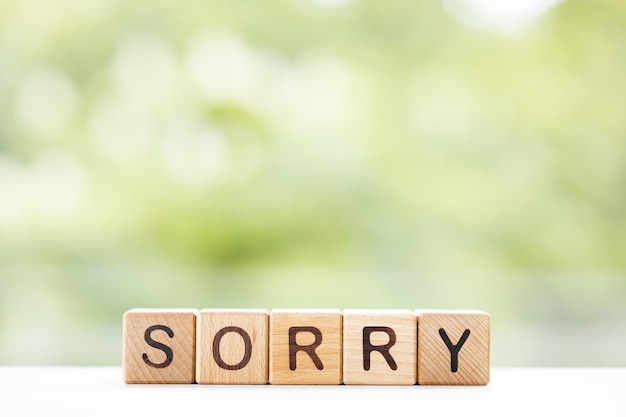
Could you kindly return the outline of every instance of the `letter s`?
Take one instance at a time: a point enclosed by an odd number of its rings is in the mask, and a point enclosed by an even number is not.
[[[166,356],[166,358],[164,362],[157,364],[153,363],[148,357],[147,353],[143,353],[142,357],[144,362],[149,366],[156,368],[164,368],[168,366],[172,363],[173,359],[173,353],[172,349],[168,346],[158,342],[153,339],[151,335],[153,331],[157,330],[161,330],[165,332],[170,338],[174,338],[174,333],[171,328],[163,325],[154,325],[147,328],[144,335],[144,338],[147,344],[151,346],[164,352]]]

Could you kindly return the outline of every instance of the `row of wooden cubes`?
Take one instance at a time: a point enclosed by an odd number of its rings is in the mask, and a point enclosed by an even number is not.
[[[267,384],[342,384],[408,385],[487,385],[490,374],[490,316],[482,311],[446,310],[298,310],[275,309],[271,311],[243,309],[131,309],[123,315],[123,373],[125,383]]]

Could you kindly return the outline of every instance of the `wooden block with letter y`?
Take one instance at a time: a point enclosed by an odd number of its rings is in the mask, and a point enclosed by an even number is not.
[[[490,378],[490,315],[481,311],[459,310],[448,311],[444,310],[416,310],[418,321],[418,384],[423,385],[487,385]]]
[[[270,320],[270,358],[269,383],[274,384],[340,384],[342,380],[342,316],[340,310],[290,310],[276,309],[271,311]]]
[[[414,385],[416,381],[416,351],[417,347],[416,332],[416,317],[411,310],[344,310],[344,384],[409,385]]]
[[[187,384],[195,382],[195,341],[196,317],[197,309],[132,309],[125,313],[123,319],[123,353],[122,358],[123,378],[126,383],[165,384],[172,383]]]
[[[268,312],[264,310],[238,309],[204,309],[199,312],[197,331],[197,350],[196,379],[199,384],[266,384],[268,380]]]

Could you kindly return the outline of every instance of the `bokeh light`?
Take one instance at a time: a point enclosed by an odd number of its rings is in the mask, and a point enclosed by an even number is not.
[[[0,365],[118,365],[121,359],[121,314],[132,307],[373,308],[422,308],[483,309],[493,316],[493,366],[624,366],[626,337],[626,117],[626,55],[622,53],[626,27],[626,2],[550,1],[441,0],[425,2],[356,0],[298,0],[283,2],[133,0],[129,1],[9,0],[0,5]]]

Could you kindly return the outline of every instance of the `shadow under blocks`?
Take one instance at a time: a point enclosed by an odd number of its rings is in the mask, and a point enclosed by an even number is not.
[[[490,316],[486,312],[471,310],[352,310],[322,309],[277,309],[271,310],[243,309],[132,309],[123,315],[123,380],[129,384],[231,384],[348,385],[488,385],[490,376]]]

